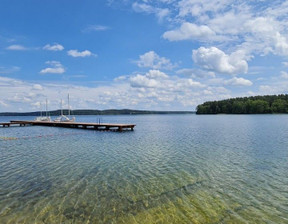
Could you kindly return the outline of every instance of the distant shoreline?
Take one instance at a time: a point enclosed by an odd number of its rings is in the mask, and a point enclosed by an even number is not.
[[[84,109],[86,110],[75,110],[71,111],[72,116],[73,115],[143,115],[148,114],[146,115],[153,114],[194,114],[197,112],[193,111],[157,111],[141,110],[137,110],[123,109],[119,110],[115,109],[103,110],[90,110]],[[1,111],[0,116],[39,116],[41,115],[41,111],[36,111],[34,112],[2,112]],[[49,116],[56,116],[60,115],[61,111],[59,110],[52,110],[54,111],[49,111],[47,112]],[[63,114],[68,114],[68,110],[63,110]],[[42,112],[43,116],[47,115],[46,114],[46,112]]]
[[[288,94],[281,94],[279,95],[270,95],[260,96],[240,97],[217,101],[209,101],[197,106],[196,114],[288,114]]]

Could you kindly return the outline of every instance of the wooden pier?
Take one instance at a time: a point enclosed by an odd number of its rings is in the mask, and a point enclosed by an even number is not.
[[[0,123],[0,127],[4,127],[17,126],[21,126],[32,125],[30,124],[29,123],[25,121],[26,122],[4,122]]]
[[[45,121],[12,121],[8,122],[0,123],[0,127],[21,126],[31,125],[38,126],[49,126],[56,127],[73,128],[88,129],[92,130],[105,131],[117,131],[121,132],[124,131],[129,130],[133,131],[135,126],[137,125],[133,124],[120,124],[100,123],[96,123],[76,122],[59,122],[49,121],[51,122]]]

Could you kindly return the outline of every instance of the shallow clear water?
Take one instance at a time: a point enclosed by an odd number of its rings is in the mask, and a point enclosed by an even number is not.
[[[136,123],[135,130],[120,133],[50,127],[20,127],[0,128],[0,223],[210,223],[288,223],[288,115],[213,115],[209,116],[185,115],[146,115],[144,116],[101,116],[101,122]],[[100,117],[94,116],[78,116],[77,121],[97,122]],[[20,119],[34,119],[27,117],[0,117],[0,121]]]

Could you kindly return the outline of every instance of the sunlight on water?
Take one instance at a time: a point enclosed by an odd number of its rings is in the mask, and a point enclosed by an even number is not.
[[[209,223],[288,223],[288,137],[288,116],[283,115],[207,116],[185,115],[148,115],[144,116],[113,116],[101,117],[106,122],[137,123],[135,130],[121,133],[47,127],[22,127],[0,128],[0,223]],[[84,116],[77,119],[93,122],[99,118]]]

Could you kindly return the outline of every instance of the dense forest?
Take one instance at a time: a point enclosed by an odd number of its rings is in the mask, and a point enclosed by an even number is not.
[[[288,113],[288,94],[283,95],[272,95],[260,96],[246,97],[227,99],[228,100],[214,101],[206,102],[202,104],[197,106],[196,114],[222,114],[220,113],[227,114],[254,114],[277,113]]]

